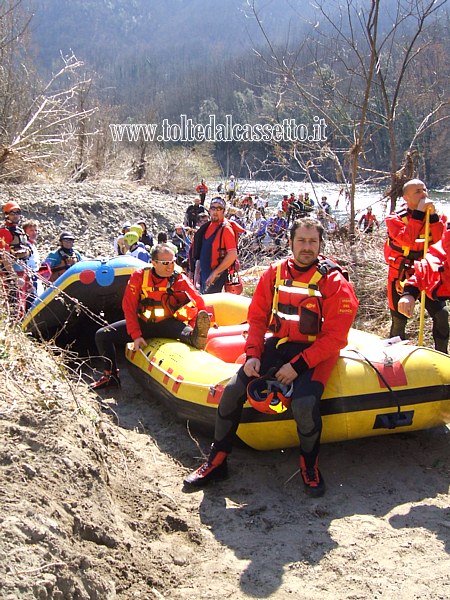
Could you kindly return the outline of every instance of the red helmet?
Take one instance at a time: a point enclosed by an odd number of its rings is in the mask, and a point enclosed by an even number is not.
[[[290,405],[293,388],[292,384],[288,385],[280,383],[272,376],[265,376],[254,379],[247,385],[247,396],[252,407],[261,412],[273,415],[285,412]]]
[[[7,214],[13,210],[21,210],[19,205],[18,205],[16,201],[12,200],[9,200],[3,207],[3,213],[6,214]]]
[[[238,295],[242,294],[243,290],[243,285],[242,280],[239,279],[236,283],[227,281],[224,286],[224,288],[225,292],[226,292]]]

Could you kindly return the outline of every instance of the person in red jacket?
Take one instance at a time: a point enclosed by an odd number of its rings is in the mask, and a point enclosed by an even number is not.
[[[214,439],[208,460],[184,479],[186,487],[201,487],[213,480],[227,477],[227,456],[231,452],[233,439],[239,424],[249,382],[273,370],[276,380],[283,385],[293,385],[291,405],[300,440],[300,471],[306,493],[316,498],[324,494],[325,484],[318,467],[318,458],[322,425],[320,410],[320,401],[327,381],[339,357],[340,350],[347,344],[347,336],[357,310],[358,302],[353,289],[338,265],[320,254],[324,227],[315,219],[306,218],[294,221],[290,231],[290,246],[292,257],[273,263],[261,277],[254,293],[248,313],[249,330],[246,345],[246,362],[225,387],[217,412]],[[266,337],[267,330],[273,333],[272,337]]]
[[[406,339],[405,331],[407,322],[407,317],[398,311],[398,303],[403,291],[405,281],[413,274],[414,261],[423,259],[424,252],[426,211],[429,211],[429,245],[437,243],[442,237],[445,227],[446,219],[445,215],[439,216],[436,211],[433,202],[429,199],[425,184],[416,178],[405,183],[403,190],[404,205],[396,212],[389,215],[386,219],[388,238],[385,243],[384,252],[386,261],[388,265],[388,300],[391,316],[390,337],[398,336],[402,339]],[[443,352],[447,351],[449,332],[448,314],[445,304],[442,300],[434,300],[427,297],[425,307],[434,322],[432,330],[435,348]]]
[[[158,244],[152,252],[152,267],[136,270],[130,277],[123,297],[122,306],[125,319],[97,330],[95,340],[99,354],[105,361],[105,369],[101,378],[92,384],[91,388],[96,390],[120,385],[116,360],[115,344],[122,345],[132,341],[136,351],[147,345],[146,338],[162,337],[179,340],[198,349],[205,349],[210,321],[209,316],[205,309],[205,303],[185,274],[175,268],[175,255],[171,248],[163,244]]]
[[[409,319],[413,316],[415,303],[421,292],[425,291],[427,297],[433,300],[438,299],[444,301],[450,299],[450,223],[447,223],[447,228],[441,241],[431,246],[423,259],[414,263],[414,274],[406,281],[403,293],[398,303],[398,311]]]
[[[362,231],[367,234],[373,233],[374,224],[379,230],[379,223],[376,217],[373,213],[371,207],[368,207],[366,212],[361,217],[358,222],[358,229],[360,229],[362,224]]]
[[[211,200],[210,209],[210,221],[200,227],[194,235],[193,244],[192,258],[196,271],[195,280],[200,280],[200,287],[201,293],[207,294],[220,292],[224,286],[228,275],[228,269],[234,265],[238,256],[238,234],[246,232],[236,221],[230,221],[225,218],[226,201],[220,197],[216,197]]]
[[[200,184],[197,185],[195,189],[196,193],[199,194],[200,199],[202,207],[204,205],[206,197],[206,195],[208,192],[208,188],[206,184],[204,179],[202,177]]]
[[[4,222],[0,227],[0,281],[11,310],[15,317],[19,319],[23,316],[26,306],[26,298],[32,287],[28,269],[26,263],[31,255],[32,250],[26,234],[20,226],[20,222],[22,218],[22,212],[18,203],[14,200],[10,200],[2,206]]]

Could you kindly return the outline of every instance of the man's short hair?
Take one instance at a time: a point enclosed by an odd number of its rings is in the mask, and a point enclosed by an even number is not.
[[[151,257],[152,261],[154,260],[158,260],[158,257],[160,253],[164,253],[168,251],[172,253],[175,257],[175,254],[172,248],[166,244],[162,243],[161,244],[157,244],[153,249],[151,253]]]
[[[402,188],[402,192],[404,193],[408,187],[418,185],[425,185],[423,181],[419,179],[415,178],[408,181],[404,184]]]
[[[305,227],[309,229],[316,229],[319,234],[319,238],[320,242],[323,242],[324,228],[321,222],[313,218],[305,217],[306,218],[297,219],[294,221],[290,229],[290,240],[293,241],[296,231],[300,227]]]

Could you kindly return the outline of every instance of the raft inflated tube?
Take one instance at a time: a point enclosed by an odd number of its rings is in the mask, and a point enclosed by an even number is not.
[[[130,276],[136,270],[148,267],[147,263],[127,254],[109,259],[90,259],[77,262],[65,271],[36,298],[23,320],[22,329],[40,338],[49,339],[64,330],[71,330],[69,338],[74,339],[84,334],[84,322],[104,324],[103,318],[110,322],[124,318],[121,306],[123,294]]]
[[[402,344],[384,346],[381,338],[352,330],[349,337],[352,344],[361,349],[344,348],[323,393],[321,404],[323,424],[322,442],[331,442],[419,430],[450,423],[450,357],[434,350]],[[174,340],[151,339],[143,352],[133,352],[131,343],[126,350],[127,359],[136,367],[136,376],[142,375],[142,381],[151,387],[153,399],[156,389],[163,396],[171,410],[180,420],[189,421],[189,426],[213,435],[216,412],[227,380],[239,370],[239,365],[226,362],[208,353]],[[245,403],[236,436],[247,445],[258,450],[272,450],[298,446],[299,442],[295,420],[290,409],[279,415],[265,415],[255,410],[249,403]],[[235,352],[233,335],[224,344],[224,352]]]
[[[246,341],[246,338],[242,335],[230,335],[223,337],[215,337],[208,341],[205,350],[207,353],[216,357],[227,363],[235,363],[239,356],[244,353]]]
[[[215,327],[215,326],[209,328],[208,334],[208,340],[212,340],[213,338],[233,336],[241,335],[245,337],[250,326],[246,323],[243,324],[235,325],[219,326]]]
[[[252,299],[244,296],[224,292],[220,293],[203,295],[206,306],[206,310],[211,316],[211,322],[219,326],[225,326],[241,324],[246,322],[247,318],[248,308]]]
[[[222,337],[214,335],[210,338],[209,335],[205,351],[219,358],[225,362],[242,364],[245,360],[245,348],[247,337],[247,331],[244,326],[240,326],[235,327],[237,331],[239,327],[243,328],[242,333],[235,335],[231,335],[231,326],[230,329],[230,334]],[[272,336],[272,333],[267,333],[265,337],[267,338]],[[219,327],[219,331],[223,329],[223,327]]]

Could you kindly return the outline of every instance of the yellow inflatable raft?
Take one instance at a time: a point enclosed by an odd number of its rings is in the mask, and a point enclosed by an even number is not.
[[[434,350],[402,343],[387,346],[378,336],[351,329],[348,346],[343,350],[323,394],[322,405],[323,429],[322,442],[332,442],[429,428],[450,422],[450,357]],[[136,368],[136,372],[150,387],[152,391],[162,395],[178,418],[189,422],[189,426],[212,436],[216,410],[226,383],[239,367],[243,359],[242,352],[245,341],[245,326],[237,326],[244,323],[250,299],[225,293],[208,295],[209,309],[217,326],[211,329],[209,341],[205,351],[197,350],[180,342],[164,339],[152,339],[144,350],[135,353],[130,344],[125,351],[128,359]],[[244,406],[241,423],[237,431],[237,437],[248,446],[260,450],[270,450],[298,446],[298,439],[295,422],[289,409],[281,414],[268,415],[258,412],[247,402]],[[227,360],[220,359],[221,351]]]

